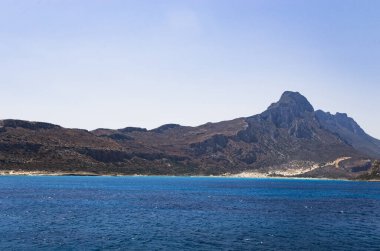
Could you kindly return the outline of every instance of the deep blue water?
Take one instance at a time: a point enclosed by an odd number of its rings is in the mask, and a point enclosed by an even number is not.
[[[314,180],[220,178],[144,177],[42,177],[2,176],[0,180],[0,250],[84,250],[114,249],[147,250],[380,250],[380,183]]]

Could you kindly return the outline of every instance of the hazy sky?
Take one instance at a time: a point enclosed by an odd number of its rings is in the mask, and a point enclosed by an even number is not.
[[[261,1],[249,0],[133,0],[0,0],[0,117],[52,122],[67,127],[92,129],[100,127],[115,128],[134,126],[153,128],[166,123],[179,123],[185,125],[195,125],[257,114],[263,111],[286,90],[298,91],[305,95],[315,107],[332,112],[345,112],[356,119],[359,124],[373,136],[380,137],[380,1],[318,0]]]

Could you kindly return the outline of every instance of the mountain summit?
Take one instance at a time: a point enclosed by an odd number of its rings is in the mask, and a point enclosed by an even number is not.
[[[305,97],[298,92],[285,91],[281,96],[280,100],[276,103],[272,104],[268,109],[269,110],[279,108],[279,107],[284,108],[286,107],[295,111],[299,114],[303,113],[304,112],[314,112],[314,108],[313,107]]]
[[[175,124],[167,124],[153,130],[129,127],[117,130],[105,129],[98,129],[90,132],[85,130],[69,129],[45,123],[11,120],[0,121],[0,168],[3,172],[20,171],[51,173],[134,174],[207,175],[235,174],[245,172],[251,172],[269,175],[315,177],[336,177],[355,178],[371,169],[371,159],[380,158],[380,141],[366,134],[356,122],[345,114],[339,113],[335,115],[314,109],[307,99],[299,93],[287,91],[282,94],[278,102],[271,104],[266,111],[254,116],[215,123],[209,123],[196,127],[188,127]]]
[[[304,96],[297,92],[292,92],[288,91],[283,93],[279,101],[270,105],[267,110],[260,114],[261,118],[265,120],[270,121],[276,125],[276,127],[285,128],[289,128],[293,126],[298,122],[304,125],[305,124],[301,119],[311,118],[314,109],[312,106]]]

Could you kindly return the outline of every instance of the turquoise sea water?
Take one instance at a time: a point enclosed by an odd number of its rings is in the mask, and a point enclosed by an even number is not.
[[[0,250],[33,250],[37,249],[50,250],[129,250],[380,250],[380,183],[315,180],[219,178],[165,177],[51,177],[1,176],[0,181]]]

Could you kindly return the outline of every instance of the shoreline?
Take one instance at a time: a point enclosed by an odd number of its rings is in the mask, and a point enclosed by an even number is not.
[[[0,176],[36,176],[57,176],[55,177],[64,176],[74,176],[81,177],[79,176],[92,177],[178,177],[201,178],[230,178],[257,179],[283,179],[306,180],[310,180],[345,181],[350,181],[373,182],[380,182],[380,180],[361,180],[338,178],[339,179],[329,178],[300,177],[290,176],[273,176],[262,173],[255,173],[252,175],[230,174],[230,173],[222,175],[158,175],[126,174],[116,173],[102,174],[90,172],[54,172],[28,171],[0,170]]]

